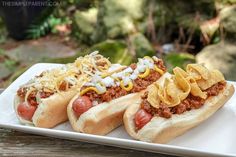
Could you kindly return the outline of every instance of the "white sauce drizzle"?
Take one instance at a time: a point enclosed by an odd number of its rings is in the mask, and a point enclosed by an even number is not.
[[[154,59],[154,56],[152,60],[147,58],[139,58],[138,61],[136,69],[134,70],[130,67],[128,67],[125,69],[117,73],[114,73],[110,76],[108,76],[104,78],[102,78],[101,73],[96,73],[93,77],[91,81],[91,82],[85,84],[85,86],[95,86],[100,93],[102,93],[106,92],[106,87],[113,87],[120,86],[120,82],[121,81],[123,81],[125,87],[126,86],[128,85],[130,81],[137,79],[139,74],[145,72],[147,68],[152,69],[154,69],[154,65],[155,65],[153,60],[157,60],[159,58],[155,57]],[[119,65],[121,64],[113,64],[108,70],[108,72],[111,72],[116,70],[123,66]],[[121,80],[119,81],[117,80]]]

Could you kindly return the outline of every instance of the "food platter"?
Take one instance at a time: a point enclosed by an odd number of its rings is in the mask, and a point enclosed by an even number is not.
[[[159,153],[179,155],[196,156],[236,156],[236,148],[235,150],[236,142],[236,127],[235,123],[236,117],[236,94],[225,104],[225,106],[218,111],[210,118],[198,126],[192,129],[183,135],[166,144],[155,144],[134,140],[127,134],[122,126],[118,128],[106,136],[100,136],[74,132],[68,122],[62,124],[52,129],[46,129],[27,126],[20,124],[14,112],[13,105],[13,101],[16,91],[19,87],[21,85],[25,83],[31,78],[41,73],[42,71],[61,66],[60,64],[52,64],[40,63],[34,65],[11,84],[0,96],[0,128],[7,128],[29,133],[37,134],[41,135],[74,140],[100,144],[120,147],[140,150]],[[236,86],[236,82],[232,82]]]

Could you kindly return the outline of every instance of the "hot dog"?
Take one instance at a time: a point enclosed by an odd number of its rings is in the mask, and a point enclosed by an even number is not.
[[[234,92],[234,87],[230,83],[226,82],[222,73],[217,70],[209,70],[205,67],[199,64],[188,64],[185,72],[183,69],[176,67],[173,71],[174,74],[169,78],[165,78],[165,81],[155,83],[140,97],[142,98],[138,103],[130,105],[126,111],[123,118],[126,131],[134,138],[139,140],[157,143],[164,143],[168,142],[174,138],[181,135],[190,129],[198,125],[208,118],[224,105]]]
[[[111,64],[109,60],[100,55],[96,52],[89,54],[83,57],[80,57],[73,63],[68,64],[56,69],[45,71],[38,76],[32,79],[27,83],[23,85],[19,88],[15,97],[14,104],[15,111],[17,116],[21,123],[26,124],[33,125],[37,127],[51,128],[62,122],[66,121],[68,118],[66,109],[69,102],[78,91],[82,87],[84,83],[90,80],[96,71],[103,72],[109,68]]]
[[[93,134],[104,135],[108,133],[117,127],[122,124],[122,120],[123,114],[126,108],[131,104],[135,103],[139,99],[141,95],[147,88],[147,87],[155,82],[165,75],[166,69],[164,65],[162,60],[155,57],[145,57],[138,60],[138,64],[132,64],[126,67],[122,67],[118,70],[114,70],[110,69],[108,73],[104,74],[95,74],[92,81],[88,82],[82,87],[80,91],[70,102],[67,109],[69,120],[72,126],[75,131]]]

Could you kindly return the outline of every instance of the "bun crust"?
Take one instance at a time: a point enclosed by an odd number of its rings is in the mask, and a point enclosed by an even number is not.
[[[66,109],[67,111],[67,106],[69,102],[77,92],[78,91],[74,89],[72,90],[71,88],[71,90],[64,92],[54,94],[51,96],[47,98],[43,99],[41,99],[39,104],[32,118],[32,122],[24,119],[19,116],[17,112],[17,108],[21,101],[19,97],[16,94],[14,101],[14,108],[17,116],[19,120],[22,124],[31,125],[33,125],[37,127],[48,128],[52,128],[59,124],[68,120],[67,114]]]
[[[217,96],[208,98],[204,105],[199,109],[183,112],[185,113],[178,115],[179,114],[172,115],[171,119],[167,119],[160,117],[153,117],[149,123],[148,123],[141,129],[136,132],[135,130],[134,117],[135,114],[140,108],[141,99],[139,103],[132,104],[126,111],[123,118],[126,131],[130,134],[129,135],[136,139],[143,141],[157,143],[166,143],[174,138],[183,134],[190,129],[198,125],[202,122],[207,119],[212,115],[220,108],[230,99],[234,92],[234,86],[228,83],[227,84],[224,90],[220,92]]]
[[[123,115],[127,107],[131,104],[138,102],[142,98],[140,98],[144,91],[142,91],[142,92],[130,94],[116,99],[109,102],[105,102],[91,108],[86,112],[84,113],[78,118],[75,115],[72,108],[72,105],[74,101],[79,95],[79,94],[74,97],[69,104],[67,110],[69,120],[74,130],[80,132],[99,135],[104,135],[108,133],[122,124],[122,121]]]

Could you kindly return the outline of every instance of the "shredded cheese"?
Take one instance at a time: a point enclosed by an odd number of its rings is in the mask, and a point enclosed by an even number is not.
[[[77,89],[83,86],[85,82],[91,81],[90,80],[97,70],[107,71],[111,64],[109,60],[96,52],[94,52],[90,54],[83,57],[80,57],[76,59],[74,63],[67,64],[59,68],[51,69],[53,70],[44,71],[41,75],[34,78],[26,84],[21,87],[26,88],[27,91],[25,96],[25,100],[27,103],[27,100],[30,94],[34,91],[36,91],[36,95],[40,95],[38,93],[42,92],[59,93],[61,92],[60,87],[63,82],[66,83],[65,86],[65,90],[68,90],[70,88],[77,88]]]

